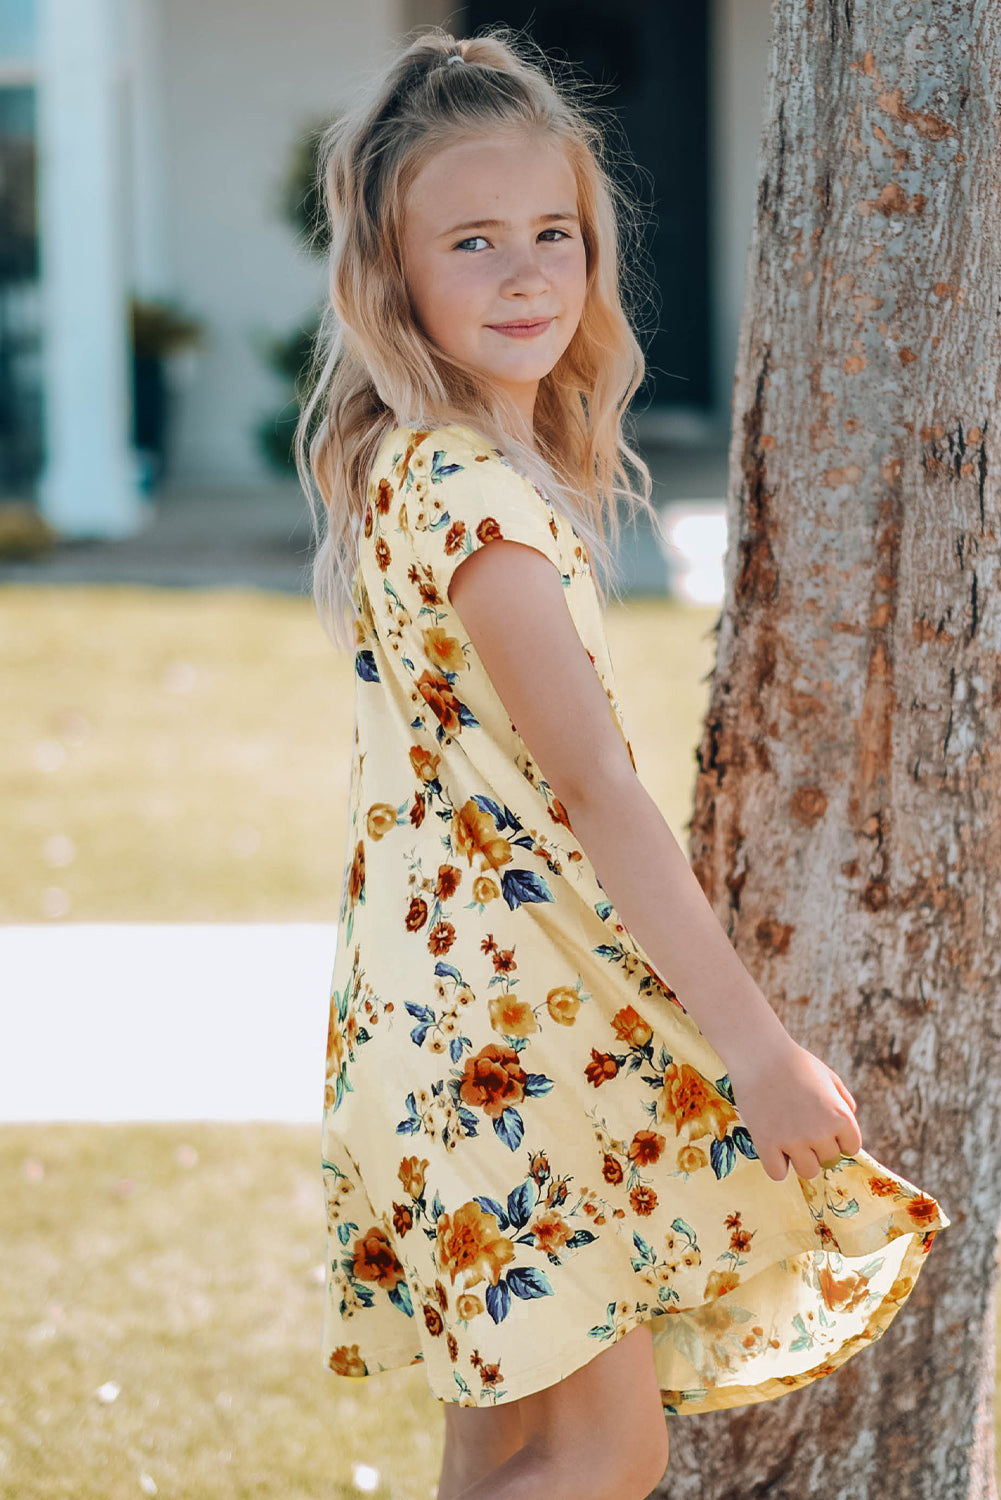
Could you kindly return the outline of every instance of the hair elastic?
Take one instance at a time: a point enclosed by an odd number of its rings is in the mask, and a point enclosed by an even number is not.
[[[446,65],[450,65],[456,63],[463,63],[466,61],[461,54],[454,54],[447,57]]]

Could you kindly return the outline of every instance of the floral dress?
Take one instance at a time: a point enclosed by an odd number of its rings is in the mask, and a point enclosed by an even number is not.
[[[577,533],[546,496],[470,427],[454,425],[428,433],[400,427],[386,434],[374,463],[352,592],[356,606],[355,711],[348,836],[331,991],[321,1146],[328,1244],[322,1342],[324,1367],[352,1378],[419,1363],[439,1400],[475,1407],[513,1401],[561,1380],[643,1322],[650,1326],[665,1414],[697,1413],[773,1399],[827,1374],[881,1336],[910,1292],[936,1233],[951,1222],[935,1200],[861,1150],[813,1179],[768,1177],[737,1109],[724,1063],[620,920],[562,806],[509,717],[447,595],[449,578],[465,556],[496,538],[533,546],[558,568],[572,620],[609,698],[609,711],[630,753],[588,554]]]

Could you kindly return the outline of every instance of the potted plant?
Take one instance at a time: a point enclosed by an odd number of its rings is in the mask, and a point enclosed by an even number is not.
[[[169,390],[166,375],[166,361],[181,351],[200,346],[205,329],[199,321],[183,315],[171,301],[156,299],[142,299],[132,296],[129,307],[134,372],[133,401],[133,442],[147,460],[146,488],[152,489],[165,475],[169,418]]]

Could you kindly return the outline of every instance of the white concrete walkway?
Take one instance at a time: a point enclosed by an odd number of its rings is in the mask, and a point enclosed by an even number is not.
[[[262,1120],[319,1123],[322,1109],[329,986],[336,944],[336,927],[323,924],[80,924],[0,927],[0,1121],[141,1120]]]

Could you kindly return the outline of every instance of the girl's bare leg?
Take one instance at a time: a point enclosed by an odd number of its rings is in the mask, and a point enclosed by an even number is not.
[[[521,1448],[524,1440],[522,1402],[512,1402],[484,1408],[461,1407],[453,1403],[445,1403],[445,1442],[441,1473],[436,1494],[438,1500],[455,1500],[471,1484],[496,1468]]]
[[[460,1426],[463,1418],[480,1414],[489,1420],[505,1412],[521,1412],[523,1443],[514,1452],[458,1490],[439,1491],[439,1500],[645,1500],[662,1478],[669,1456],[669,1438],[655,1372],[651,1332],[642,1324],[560,1382],[513,1403],[486,1409],[458,1408],[453,1424],[452,1474],[469,1471],[477,1466],[477,1449],[466,1444],[489,1432],[498,1444],[515,1442],[517,1429],[479,1425],[479,1433]]]

